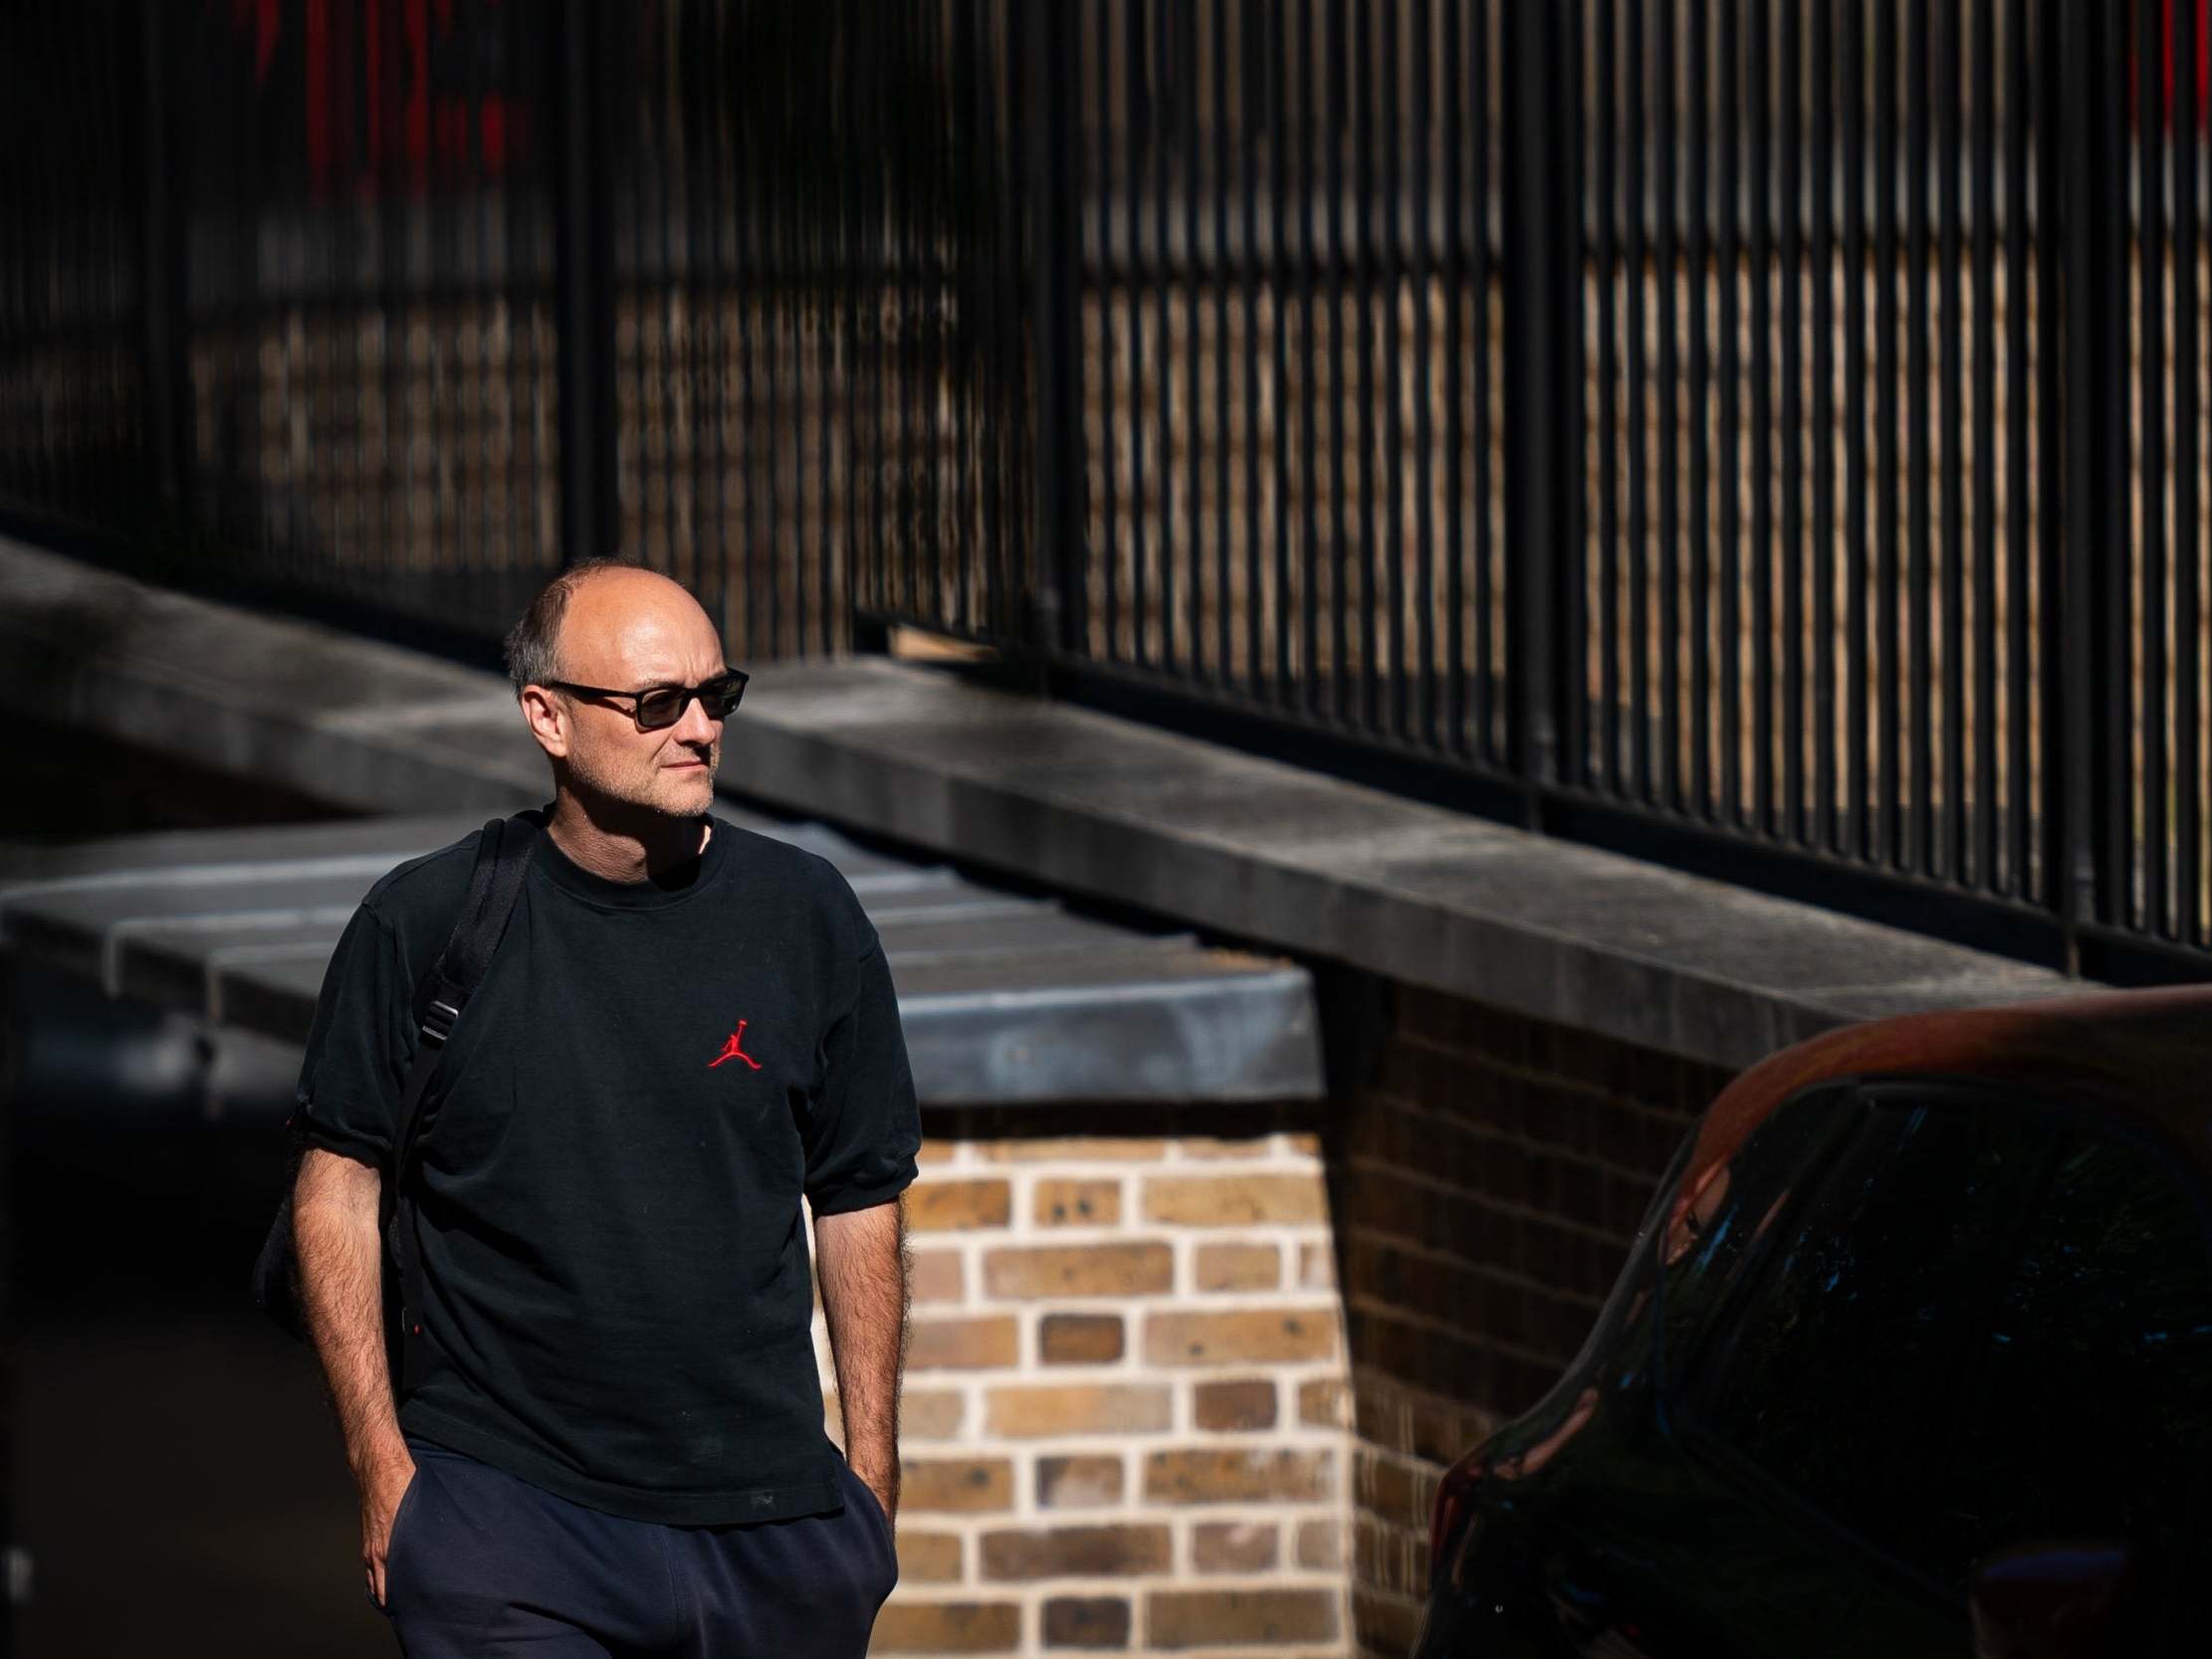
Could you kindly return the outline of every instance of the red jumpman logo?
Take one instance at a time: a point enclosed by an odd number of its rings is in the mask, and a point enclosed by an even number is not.
[[[757,1071],[761,1069],[761,1064],[743,1051],[742,1040],[748,1021],[741,1020],[738,1030],[730,1036],[722,1053],[708,1064],[710,1070],[733,1058],[740,1059]]]

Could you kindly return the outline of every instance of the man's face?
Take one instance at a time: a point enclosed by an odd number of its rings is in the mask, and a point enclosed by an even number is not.
[[[525,712],[542,746],[567,769],[570,786],[609,800],[675,817],[697,816],[711,809],[723,722],[709,718],[696,698],[688,702],[675,726],[638,731],[631,698],[609,700],[548,691],[526,695]],[[633,693],[657,685],[695,685],[721,674],[726,663],[712,621],[681,586],[649,571],[622,569],[596,573],[571,595],[561,626],[556,656],[561,680]]]

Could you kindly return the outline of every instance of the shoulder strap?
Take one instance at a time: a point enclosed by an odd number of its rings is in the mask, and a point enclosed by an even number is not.
[[[416,995],[417,1042],[397,1116],[389,1192],[393,1212],[406,1211],[389,1231],[401,1290],[401,1338],[409,1350],[419,1335],[420,1266],[412,1203],[407,1200],[404,1181],[420,1138],[422,1102],[459,1018],[486,975],[510,920],[535,840],[544,825],[544,812],[534,810],[487,822],[479,838],[467,892],[446,945]]]

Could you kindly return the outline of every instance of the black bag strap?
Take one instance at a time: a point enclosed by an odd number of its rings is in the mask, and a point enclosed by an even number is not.
[[[536,837],[544,829],[545,812],[534,810],[487,822],[478,840],[467,893],[445,947],[414,997],[417,1041],[397,1116],[389,1194],[390,1211],[400,1222],[386,1230],[401,1288],[400,1345],[408,1377],[416,1375],[423,1286],[415,1207],[406,1193],[406,1181],[423,1130],[421,1107],[460,1016],[485,977],[512,915]]]

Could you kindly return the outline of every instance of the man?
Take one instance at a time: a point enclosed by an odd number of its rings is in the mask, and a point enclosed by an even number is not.
[[[378,1198],[413,1041],[410,1001],[461,908],[476,837],[399,866],[375,884],[346,928],[325,981],[301,1076],[299,1120],[309,1142],[294,1198],[303,1297],[359,1488],[366,1584],[411,1658],[859,1655],[895,1577],[896,1406],[907,1303],[900,1193],[914,1176],[919,1123],[892,985],[872,925],[826,860],[710,816],[723,718],[736,700],[714,627],[688,591],[658,574],[604,560],[570,569],[541,593],[508,641],[510,670],[529,730],[550,759],[555,791],[504,939],[444,1054],[412,1174],[426,1284],[419,1375],[389,1377],[382,1327]],[[813,1353],[805,1195],[844,1423],[845,1457],[827,1438]]]

